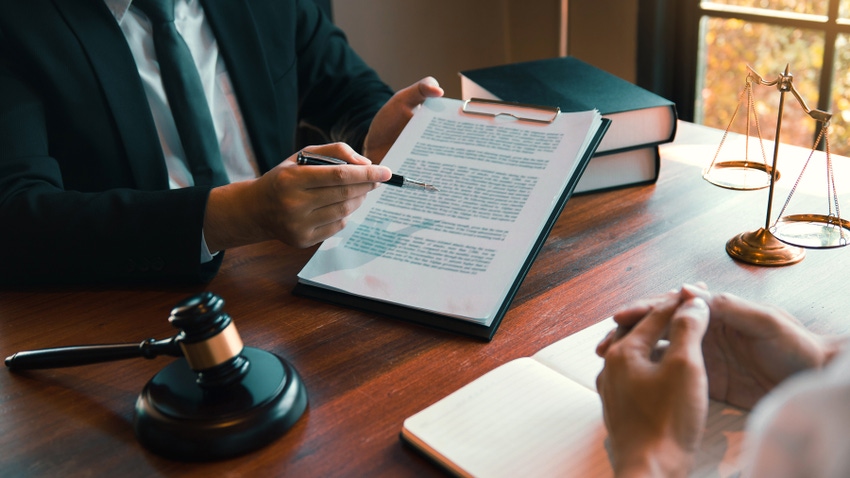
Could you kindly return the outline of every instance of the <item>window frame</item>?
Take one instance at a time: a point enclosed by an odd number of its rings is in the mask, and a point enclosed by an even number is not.
[[[835,44],[839,34],[850,35],[850,19],[838,19],[840,0],[829,0],[828,9],[826,16],[793,13],[717,4],[703,6],[700,0],[639,0],[637,59],[637,84],[665,97],[676,103],[680,119],[694,122],[697,93],[696,92],[700,42],[700,21],[705,16],[728,19],[732,18],[780,26],[816,30],[824,33],[824,49],[817,104],[816,108],[826,111],[831,110],[833,81],[835,70]]]

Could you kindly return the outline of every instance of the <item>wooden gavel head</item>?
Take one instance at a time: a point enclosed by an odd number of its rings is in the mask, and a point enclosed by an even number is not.
[[[182,301],[173,308],[169,321],[176,328],[180,330],[177,340],[189,366],[198,375],[197,382],[202,387],[211,388],[228,385],[243,378],[248,371],[251,362],[242,355],[243,343],[230,316],[223,311],[224,300],[219,296],[207,291]]]
[[[156,453],[173,459],[187,461],[204,461],[229,458],[264,446],[281,435],[293,425],[307,408],[307,393],[300,376],[288,362],[274,354],[244,345],[229,315],[223,311],[224,300],[212,293],[204,292],[185,300],[173,308],[169,321],[180,331],[175,338],[183,352],[183,356],[160,371],[147,383],[137,400],[134,421],[136,436],[145,447]]]

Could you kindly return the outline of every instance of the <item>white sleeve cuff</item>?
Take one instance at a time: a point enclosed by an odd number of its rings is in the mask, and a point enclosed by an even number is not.
[[[215,253],[211,253],[207,245],[203,231],[202,232],[201,242],[200,261],[201,264],[207,263],[213,260],[213,258],[221,251],[216,251]]]

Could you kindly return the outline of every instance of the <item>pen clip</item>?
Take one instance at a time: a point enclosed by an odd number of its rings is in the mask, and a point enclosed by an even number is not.
[[[334,165],[338,164],[341,165],[350,164],[345,161],[340,159],[315,153],[303,151],[299,151],[297,158],[297,164],[302,165],[320,164],[321,165]]]

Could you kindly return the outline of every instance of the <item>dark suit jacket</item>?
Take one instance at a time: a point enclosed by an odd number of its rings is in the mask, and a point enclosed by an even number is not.
[[[217,269],[198,265],[202,225],[209,189],[197,187],[171,191],[157,135],[132,55],[120,29],[102,0],[0,0],[0,257],[0,283],[196,280],[210,279]],[[322,130],[332,139],[346,141],[359,149],[373,116],[393,93],[349,47],[342,33],[329,22],[309,0],[203,0],[205,12],[226,63],[261,170],[267,171],[294,152],[294,134],[301,119]]]

